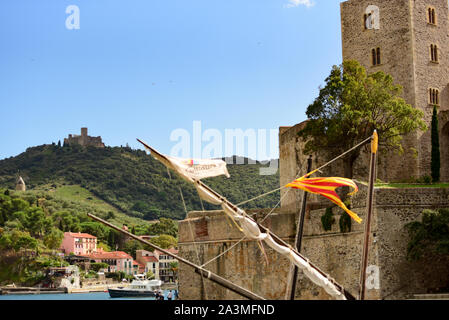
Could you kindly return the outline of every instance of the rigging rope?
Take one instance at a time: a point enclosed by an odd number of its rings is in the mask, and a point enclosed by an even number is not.
[[[307,177],[311,175],[316,172],[320,172],[320,170],[346,155],[367,142],[371,140],[371,136],[350,149],[331,160],[326,163],[318,168],[310,172],[302,177]],[[202,267],[214,261],[228,252],[234,248],[246,238],[248,237],[246,235],[229,248],[220,254],[205,263],[200,267]],[[284,186],[268,192],[248,200],[240,203],[236,205],[237,207],[241,205],[260,198],[285,188],[287,188]],[[273,207],[269,214],[265,216],[261,223],[267,219],[273,212],[278,206],[291,189],[288,189],[286,193],[283,195],[274,208]],[[295,249],[285,242],[281,241],[282,242],[289,247],[290,251],[290,255],[297,253]],[[335,281],[326,274],[323,274],[329,281],[335,285]],[[300,172],[300,168],[296,175],[297,177]],[[306,257],[305,259],[309,264],[309,261]],[[344,288],[341,288],[342,292],[344,292]]]
[[[212,262],[225,254],[231,250],[240,243],[248,237],[246,235],[243,237],[238,241],[222,253],[211,259],[202,265],[200,266],[203,267]],[[260,223],[264,222],[274,211],[281,203],[284,197],[288,194],[291,189],[288,189],[280,199],[278,202],[271,210],[261,221]],[[299,168],[297,173],[296,176],[300,175],[301,169],[302,168]],[[282,188],[279,188],[274,191],[280,190]],[[251,215],[255,215],[258,213],[255,213]],[[271,193],[275,191],[270,192]],[[238,206],[240,205],[235,205]]]
[[[343,153],[328,162],[317,169],[316,169],[311,172],[306,174],[304,177],[306,177],[318,171],[319,171],[339,159],[371,140],[371,135],[370,137],[364,140],[355,146]],[[281,187],[273,190],[245,201],[236,204],[236,206],[240,206],[247,203],[263,197],[275,192],[283,189],[287,187],[283,186]],[[297,178],[295,178],[295,180],[299,178],[300,178],[297,174]]]
[[[188,220],[188,223],[195,251],[198,262],[198,264],[201,264],[201,261],[197,244],[195,241],[195,236],[194,236],[190,220]],[[186,205],[181,188],[178,183],[178,188],[180,193],[184,209],[186,217],[187,218],[188,211]],[[202,288],[203,287],[204,288],[204,292],[206,300],[207,300],[207,292],[203,277],[201,277]],[[167,168],[167,172],[170,179],[171,181],[172,179],[168,166]],[[201,203],[201,204],[203,208],[202,201]],[[203,210],[204,212],[204,207]]]
[[[219,258],[231,250],[236,246],[247,238],[246,234],[244,237],[243,237],[238,241],[226,250],[222,252],[222,253],[211,259],[202,265],[200,266],[203,267]],[[266,218],[272,214],[274,210],[278,207],[282,200],[287,194],[291,189],[289,189],[281,198],[276,205],[272,209],[264,218],[261,222],[265,221]],[[251,240],[254,241],[256,240]]]
[[[309,260],[301,255],[293,248],[289,244],[255,221],[251,222],[245,213],[239,216],[239,211],[243,211],[237,206],[244,204],[285,188],[285,186],[281,187],[238,204],[235,207],[224,198],[218,195],[220,200],[221,200],[224,211],[231,210],[236,214],[236,218],[243,219],[242,222],[245,222],[245,228],[247,232],[254,233],[256,230],[249,230],[250,227],[258,226],[256,234],[251,234],[253,238],[261,241],[263,239],[271,247],[277,251],[285,253],[288,255],[290,260],[295,263],[298,267],[302,268],[304,273],[315,283],[323,287],[325,291],[334,296],[345,299],[345,290],[326,274],[309,263]],[[307,177],[327,166],[359,147],[371,139],[371,136],[355,146],[318,168],[306,174],[302,177]],[[233,248],[247,237],[246,236],[240,240],[230,248],[201,266],[201,267],[215,260]],[[189,220],[189,225],[192,237],[192,241],[194,245],[198,260],[200,263],[199,255],[192,229]],[[289,189],[281,198],[276,205],[262,221],[272,214],[276,207],[280,204],[282,199],[288,194]],[[186,214],[187,216],[187,210],[181,188],[178,185]],[[285,246],[283,247],[270,236],[272,235]],[[325,285],[325,281],[326,281],[335,287],[328,287]],[[171,180],[171,176],[168,169],[166,169]],[[260,232],[262,227],[265,233]],[[315,274],[311,273],[314,268],[315,270]],[[202,282],[204,290],[205,289],[204,282]],[[318,272],[318,277],[317,279],[316,272]],[[251,225],[251,223],[255,223],[255,225]],[[198,183],[202,184],[199,180]],[[227,206],[228,210],[224,207]],[[306,265],[303,264],[305,261]]]

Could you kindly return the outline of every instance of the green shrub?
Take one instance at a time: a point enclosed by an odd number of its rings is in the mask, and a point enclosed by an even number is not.
[[[104,263],[91,263],[90,267],[93,271],[97,272],[101,269],[103,269],[108,268],[108,264]]]
[[[343,212],[340,217],[339,222],[340,232],[345,233],[345,232],[349,232],[351,231],[352,221],[350,216],[345,212]]]
[[[440,180],[440,150],[439,139],[438,122],[438,118],[436,106],[434,106],[433,111],[431,126],[431,171],[432,181],[435,183]]]
[[[432,182],[432,177],[428,175],[425,175],[420,178],[416,180],[416,183],[431,184]]]
[[[427,209],[422,211],[422,222],[417,221],[409,223],[405,227],[409,235],[409,242],[407,248],[407,258],[410,260],[418,260],[425,254],[449,255],[449,209],[429,210]]]
[[[321,218],[321,220],[323,228],[325,231],[329,231],[332,229],[332,225],[335,221],[334,217],[333,216],[332,207],[327,207],[325,213]]]

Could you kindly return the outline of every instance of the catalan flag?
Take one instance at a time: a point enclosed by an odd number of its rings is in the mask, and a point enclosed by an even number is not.
[[[355,190],[349,194],[350,196],[358,191],[357,185],[351,180],[346,178],[336,177],[308,178],[305,178],[311,174],[309,174],[294,181],[285,186],[288,187],[299,189],[309,192],[322,195],[327,198],[331,201],[339,206],[351,216],[356,222],[361,223],[362,219],[353,212],[347,208],[336,193],[335,190],[338,187],[349,186]]]

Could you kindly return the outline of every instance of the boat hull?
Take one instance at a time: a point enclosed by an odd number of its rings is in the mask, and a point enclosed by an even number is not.
[[[116,289],[108,289],[109,294],[111,298],[130,297],[155,297],[155,293],[153,291],[137,290]]]

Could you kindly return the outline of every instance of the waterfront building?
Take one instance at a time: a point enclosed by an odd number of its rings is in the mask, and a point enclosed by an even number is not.
[[[155,275],[155,279],[161,280],[165,282],[175,282],[177,279],[176,273],[172,270],[172,263],[178,262],[178,260],[157,250],[153,252],[148,251],[144,250],[136,250],[136,260],[144,266],[145,273],[151,271]],[[174,254],[178,254],[178,250],[174,248],[171,248],[166,250]]]
[[[145,268],[144,264],[140,263],[139,262],[134,260],[133,263],[133,274],[144,274],[145,272]]]
[[[155,279],[159,279],[159,261],[157,256],[152,252],[144,250],[137,250],[136,253],[136,261],[144,266],[144,272],[145,274],[149,272],[150,271],[155,275]]]
[[[82,255],[90,254],[97,251],[97,239],[95,236],[85,233],[79,233],[65,232],[61,247],[61,248],[67,256],[71,253],[81,256]]]
[[[89,254],[83,255],[85,257],[89,258],[91,262],[100,263],[106,263],[108,266],[106,272],[115,272],[120,271],[124,272],[129,275],[133,275],[134,274],[133,259],[130,255],[125,252],[121,251],[117,251],[109,252],[100,251]]]
[[[160,252],[156,250],[159,254],[159,279],[165,282],[175,282],[176,278],[176,273],[172,268],[172,264],[178,262],[177,259],[175,259],[171,256]],[[171,249],[166,250],[174,254],[178,254],[178,250],[174,248],[169,248]]]

